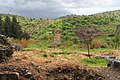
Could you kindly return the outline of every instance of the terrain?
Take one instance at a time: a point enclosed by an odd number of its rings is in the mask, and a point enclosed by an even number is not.
[[[120,59],[120,41],[119,37],[117,38],[118,42],[118,47],[116,50],[116,33],[115,35],[117,25],[120,24],[120,10],[115,10],[117,11],[113,11],[96,14],[87,16],[85,15],[79,16],[81,15],[69,15],[60,17],[55,19],[41,18],[36,19],[34,18],[29,18],[21,16],[9,14],[0,14],[0,17],[1,15],[3,21],[5,20],[6,16],[9,16],[11,20],[13,16],[15,16],[23,32],[27,32],[29,34],[30,38],[31,39],[25,40],[27,39],[21,39],[9,38],[13,44],[19,44],[22,49],[21,51],[15,51],[13,55],[9,59],[5,60],[5,62],[0,63],[0,72],[18,72],[20,75],[20,80],[29,80],[27,79],[34,80],[120,80],[120,70],[108,67],[107,66],[107,61],[98,57],[103,56],[114,56],[118,59]],[[102,34],[91,42],[90,50],[91,58],[88,58],[87,48],[84,42],[78,38],[75,34],[75,30],[79,27],[86,27],[88,26],[97,26]],[[61,44],[55,47],[53,47],[53,37],[54,39],[53,30],[56,29],[60,29],[61,31]],[[28,74],[29,72],[29,75],[25,75]]]
[[[59,54],[59,52],[60,51],[62,50],[58,49],[48,49],[47,48],[46,53],[44,53],[39,50],[27,50],[14,52],[14,53],[11,59],[9,59],[9,61],[4,62],[0,64],[1,73],[2,72],[6,71],[15,72],[19,72],[20,74],[20,80],[28,80],[29,77],[26,77],[25,74],[27,70],[31,73],[32,73],[32,78],[36,80],[36,79],[41,80],[47,80],[45,79],[52,80],[118,80],[120,79],[119,72],[120,74],[120,70],[118,69],[109,68],[108,69],[107,64],[100,66],[95,66],[99,63],[94,63],[90,62],[94,65],[88,65],[80,62],[77,60],[82,60],[88,58],[83,54],[87,54],[84,52],[79,52],[76,54],[73,53],[69,54]],[[107,52],[106,53],[100,52],[102,53],[95,54],[94,52],[91,54],[95,55],[93,57],[100,55],[111,55],[111,54]],[[120,51],[111,51],[112,55],[114,54],[119,55],[120,55]],[[58,53],[58,54],[52,54],[50,52],[51,50],[57,53]],[[46,54],[47,56],[44,55]]]

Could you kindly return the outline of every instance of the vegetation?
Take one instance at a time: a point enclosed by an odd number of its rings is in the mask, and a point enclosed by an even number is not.
[[[91,58],[87,59],[89,58],[78,61],[86,65],[91,66],[106,66],[107,62],[105,59],[97,58],[99,57],[93,57],[95,58]]]
[[[86,45],[88,50],[88,57],[90,58],[91,57],[90,53],[89,49],[90,50],[91,43],[94,39],[100,35],[99,30],[98,31],[97,27],[91,26],[86,27],[88,28],[83,28],[81,27],[77,29],[75,33],[76,35],[77,36],[78,36],[81,41],[81,38]]]
[[[36,40],[38,40],[38,43],[41,43],[39,44],[46,47],[50,47],[53,42],[53,30],[56,28],[58,28],[62,30],[62,41],[60,47],[61,48],[66,48],[71,47],[73,49],[74,47],[79,48],[86,48],[86,45],[80,40],[75,36],[75,29],[79,28],[80,27],[85,27],[91,25],[98,26],[102,34],[99,38],[92,41],[91,44],[90,48],[114,48],[116,43],[115,43],[117,38],[116,37],[115,35],[116,27],[120,22],[120,18],[119,16],[120,10],[115,10],[117,11],[106,12],[92,15],[86,16],[73,15],[69,15],[57,18],[53,20],[46,18],[41,18],[37,19],[33,18],[30,19],[25,17],[15,15],[16,19],[13,20],[14,15],[6,14],[0,14],[0,33],[4,34],[4,28],[3,28],[7,17],[8,15],[8,22],[11,21],[10,23],[15,24],[13,25],[17,26],[17,27],[20,31],[17,31],[18,32],[17,34],[14,30],[14,35],[11,35],[18,38],[18,36],[14,36],[20,34],[21,30],[23,34],[22,37],[23,39],[24,37],[27,41],[30,38]],[[100,39],[103,42],[101,46],[99,43]],[[37,45],[36,47],[40,46],[37,43],[32,45]],[[12,26],[13,27],[15,28],[12,29],[16,28],[16,27]],[[16,22],[17,20],[17,24]],[[46,46],[45,44],[46,42]],[[20,36],[19,37],[20,39]]]
[[[29,39],[29,35],[27,35],[27,34],[22,32],[21,27],[17,21],[15,16],[13,16],[12,21],[9,16],[6,16],[5,20],[3,21],[1,16],[0,18],[0,29],[1,27],[0,33],[6,36],[7,37],[13,37],[13,38],[21,40],[23,38]]]
[[[81,16],[77,15],[69,15],[61,17],[55,19],[41,18],[37,19],[33,18],[28,18],[20,16],[8,14],[0,14],[0,34],[2,34],[9,38],[15,44],[10,46],[12,47],[8,49],[11,49],[16,48],[23,47],[23,51],[15,51],[11,58],[10,59],[6,57],[2,57],[2,61],[7,61],[1,64],[0,65],[0,71],[4,73],[4,71],[11,72],[16,72],[21,75],[20,76],[20,80],[26,80],[30,76],[29,80],[40,80],[38,79],[45,80],[84,80],[82,79],[89,80],[104,80],[107,78],[106,80],[110,80],[108,78],[116,80],[116,77],[119,78],[118,72],[119,71],[111,68],[101,67],[96,67],[99,66],[106,66],[107,63],[105,59],[98,57],[94,57],[97,56],[111,56],[118,55],[117,57],[119,60],[120,51],[118,50],[113,50],[114,48],[119,50],[120,46],[120,15],[120,10],[115,11],[107,12],[91,15],[86,16],[84,15]],[[62,34],[61,36],[61,40],[60,45],[56,47],[52,47],[54,40],[53,42],[54,37],[53,32],[54,29],[60,29]],[[3,52],[1,53],[2,55],[6,53],[4,47],[0,46],[0,47]],[[1,45],[5,42],[1,38]],[[81,65],[83,64],[88,65],[88,66]],[[57,43],[58,42],[60,41],[56,39]],[[111,74],[112,71],[115,75]],[[88,67],[90,66],[94,66],[94,68],[92,67]],[[105,74],[103,76],[101,72]],[[79,62],[82,63],[82,64],[79,64]],[[10,53],[10,51],[7,52]],[[91,54],[89,53],[92,52]],[[91,56],[92,53],[92,58]]]

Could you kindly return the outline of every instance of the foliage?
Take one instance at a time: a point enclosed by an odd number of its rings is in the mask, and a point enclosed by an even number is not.
[[[64,48],[70,47],[76,45],[82,44],[82,40],[81,42],[74,34],[75,29],[79,27],[85,27],[89,25],[92,25],[99,26],[100,30],[101,30],[103,35],[101,35],[101,39],[105,39],[102,41],[105,41],[105,44],[107,48],[111,47],[115,47],[115,42],[114,44],[115,37],[114,39],[115,35],[116,26],[119,24],[120,20],[120,15],[119,17],[120,10],[118,10],[114,11],[107,12],[91,15],[81,15],[83,16],[77,15],[69,15],[60,17],[55,19],[41,18],[36,19],[34,18],[30,18],[32,19],[25,17],[16,15],[6,14],[0,14],[0,16],[3,18],[0,21],[0,29],[1,27],[0,32],[4,34],[2,31],[2,29],[3,31],[5,26],[3,26],[1,26],[1,21],[3,24],[4,25],[5,23],[6,16],[7,16],[12,20],[13,16],[15,16],[17,21],[21,27],[23,34],[22,38],[26,39],[27,41],[30,38],[37,40],[39,40],[43,42],[49,42],[46,44],[50,45],[53,39],[53,33],[52,33],[55,28],[60,28],[62,31],[62,45],[59,47],[66,47]],[[98,45],[98,44],[97,40],[94,45]],[[80,48],[85,48],[84,45]],[[47,45],[42,45],[45,46]],[[12,23],[12,21],[10,22]]]
[[[91,45],[91,43],[94,39],[100,35],[100,33],[97,27],[93,26],[88,26],[87,28],[83,27],[77,28],[75,32],[75,35],[79,37],[80,40],[84,40],[82,41],[86,44],[88,51],[88,56],[90,59],[90,54],[89,50]]]
[[[98,48],[107,48],[108,46],[105,40],[103,39],[94,39],[91,43],[90,49],[91,47],[91,49]]]
[[[5,33],[5,29],[3,23],[2,17],[0,15],[0,34],[4,35]]]
[[[12,41],[13,43],[21,45],[24,49],[25,48],[32,44],[36,44],[38,42],[35,40],[31,40],[33,39],[28,40],[24,39],[18,40],[20,39],[12,39]]]
[[[97,58],[99,57],[95,57],[93,58],[85,59],[78,61],[86,65],[91,66],[106,66],[107,62],[105,59]]]
[[[8,16],[6,16],[4,21],[3,22],[1,15],[0,18],[0,29],[1,27],[0,34],[6,35],[4,36],[8,37],[12,37],[18,39],[26,38],[28,40],[29,39],[29,35],[27,33],[23,33],[22,29],[21,31],[21,26],[17,21],[16,16],[13,16],[11,21],[11,18]]]

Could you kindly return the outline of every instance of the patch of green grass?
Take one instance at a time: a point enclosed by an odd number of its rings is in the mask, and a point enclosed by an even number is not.
[[[103,51],[101,52],[107,51],[108,52],[112,50],[109,48],[98,48],[96,49],[90,49],[90,52],[100,52]],[[87,52],[87,49],[79,49],[82,51]]]
[[[34,44],[30,44],[26,47],[29,48],[46,48],[50,47],[50,45],[48,41],[38,41],[40,42]]]
[[[107,63],[105,59],[100,59],[102,58],[93,57],[95,58],[89,58],[81,60],[79,60],[79,62],[89,66],[106,66]]]
[[[94,49],[90,49],[90,52],[109,52],[113,49],[109,48],[98,48]],[[86,49],[84,48],[68,48],[70,47],[63,49],[61,50],[69,50],[76,51],[87,52],[87,47]]]
[[[64,54],[68,55],[72,53],[68,52],[64,51],[65,52],[61,52],[58,54]]]

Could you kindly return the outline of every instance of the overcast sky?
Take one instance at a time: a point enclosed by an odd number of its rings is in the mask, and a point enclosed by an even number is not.
[[[120,0],[0,0],[0,13],[6,13],[15,14],[28,17],[35,18],[46,18],[46,17],[50,18],[54,18],[66,15],[74,14],[81,15],[86,15],[102,12],[116,10],[120,9]]]

